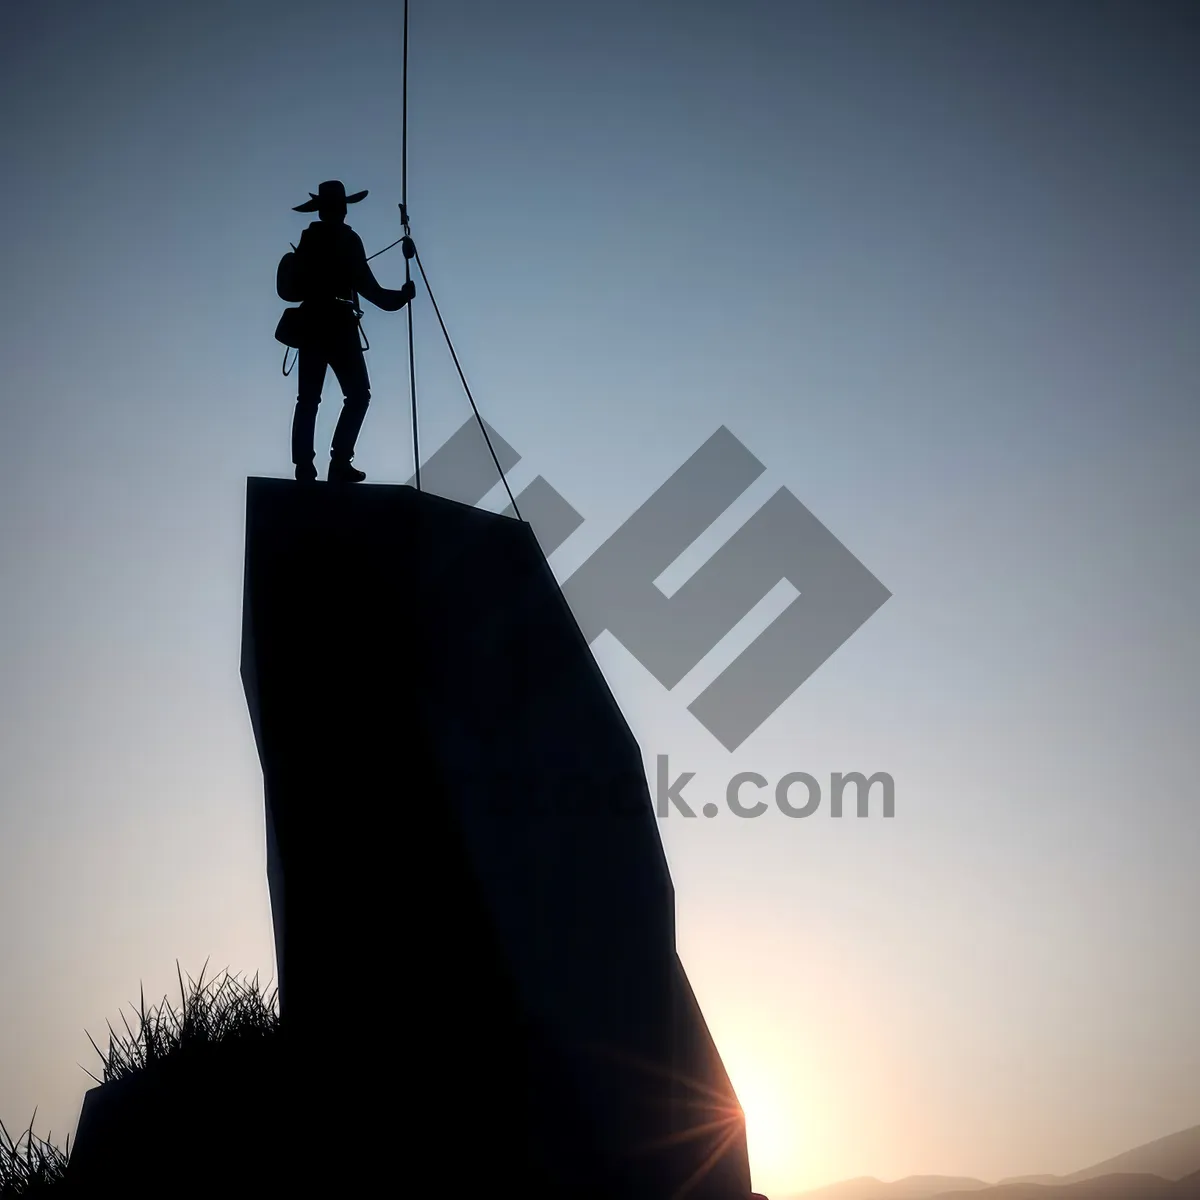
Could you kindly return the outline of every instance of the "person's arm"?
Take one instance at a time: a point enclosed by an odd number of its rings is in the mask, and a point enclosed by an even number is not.
[[[400,289],[388,289],[381,286],[375,278],[367,260],[362,242],[358,235],[354,233],[355,283],[355,290],[363,298],[385,311],[398,311],[415,296],[415,284],[410,282]]]

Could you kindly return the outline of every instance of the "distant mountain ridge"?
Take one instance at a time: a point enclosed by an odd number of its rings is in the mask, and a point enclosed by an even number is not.
[[[1136,1174],[1153,1174],[1169,1180],[1179,1180],[1200,1170],[1200,1124],[1148,1143],[1061,1178],[1059,1182],[1071,1183],[1117,1173]]]
[[[930,1175],[906,1177],[889,1183],[872,1177],[861,1177],[836,1183],[802,1194],[804,1200],[923,1200],[927,1197],[953,1192],[962,1194],[991,1188],[987,1182],[969,1177]]]
[[[935,1196],[940,1200],[1200,1200],[1200,1124],[1137,1147],[1067,1175],[1028,1175],[1005,1178],[995,1185],[974,1178],[932,1175],[912,1176],[889,1182],[867,1177],[846,1180],[800,1194],[791,1200],[929,1200]]]
[[[1185,1185],[1188,1181],[1171,1181],[1156,1175],[1141,1173],[1112,1173],[1070,1183],[1010,1183],[991,1186],[981,1192],[977,1190],[937,1193],[937,1200],[974,1200],[985,1196],[990,1200],[1200,1200],[1200,1191]]]

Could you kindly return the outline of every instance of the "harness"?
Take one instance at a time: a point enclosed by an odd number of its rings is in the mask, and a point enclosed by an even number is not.
[[[281,370],[284,377],[288,377],[296,365],[302,344],[311,337],[310,323],[315,316],[323,322],[340,320],[343,313],[354,320],[362,352],[371,348],[362,325],[363,312],[354,299],[334,296],[313,300],[302,300],[298,307],[286,309],[276,331],[276,339],[283,343],[285,348]],[[282,282],[276,287],[280,294],[293,298],[303,293],[295,287],[295,278],[302,270],[302,265],[296,258],[298,251],[294,248],[280,263],[278,277]],[[288,352],[294,349],[296,353],[290,366],[288,362]]]

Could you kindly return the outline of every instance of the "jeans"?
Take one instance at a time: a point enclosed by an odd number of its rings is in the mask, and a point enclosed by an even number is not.
[[[292,427],[292,460],[295,465],[313,463],[316,418],[328,367],[332,369],[344,396],[343,405],[332,439],[331,460],[347,464],[353,457],[356,443],[370,400],[369,378],[356,323],[342,320],[327,322],[313,319],[305,343],[298,352],[298,392]]]

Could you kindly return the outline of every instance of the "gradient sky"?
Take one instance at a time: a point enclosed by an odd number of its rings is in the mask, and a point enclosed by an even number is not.
[[[748,1114],[756,1185],[776,1195],[856,1174],[1065,1172],[1200,1120],[1196,731],[1200,714],[1200,482],[1197,8],[1177,3],[949,3],[413,0],[409,188],[413,232],[483,414],[523,455],[513,486],[543,473],[587,519],[551,562],[564,578],[722,423],[768,467],[736,512],[743,520],[778,486],[792,490],[894,595],[738,752],[729,755],[685,709],[715,665],[668,693],[607,633],[594,648],[647,756],[696,773],[688,798],[719,802],[734,771],[889,771],[896,780],[896,817],[667,819],[659,823],[676,881],[680,951]],[[398,237],[401,7],[398,3],[44,3],[0,8],[3,277],[0,357],[5,459],[0,481],[0,665],[0,1120],[71,1132],[92,1063],[87,1039],[138,995],[167,992],[177,963],[273,974],[259,769],[238,676],[245,476],[286,474],[294,378],[280,377],[274,265],[308,220],[289,210],[328,177],[372,193],[349,217],[371,251]],[[402,318],[369,312],[374,399],[356,459],[375,481],[404,481],[411,470]],[[416,308],[423,444],[432,451],[470,414],[422,294]],[[396,964],[392,945],[373,961],[341,963],[349,987],[375,993]],[[388,287],[404,278],[396,250],[373,264]],[[337,403],[330,383],[319,434],[326,447]],[[420,848],[398,845],[396,871],[408,870]]]

